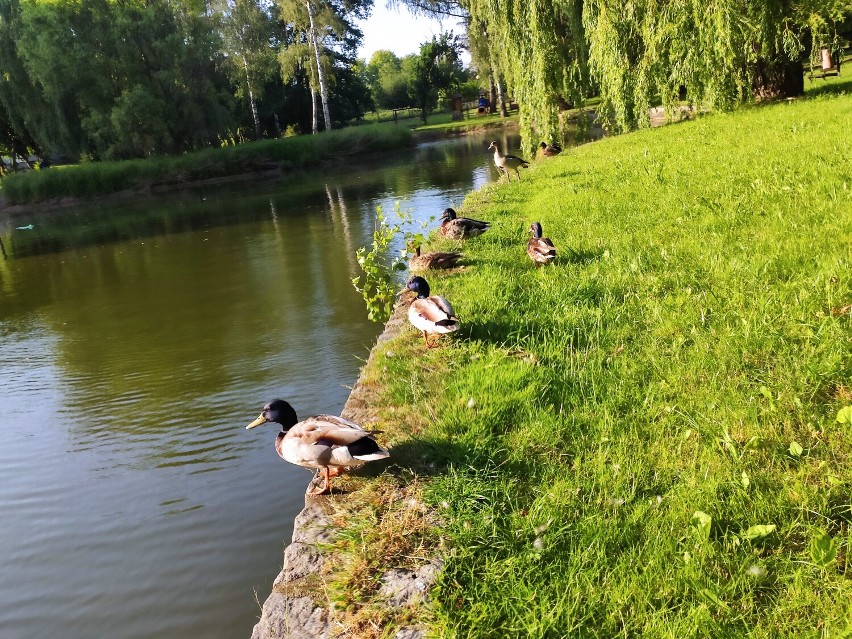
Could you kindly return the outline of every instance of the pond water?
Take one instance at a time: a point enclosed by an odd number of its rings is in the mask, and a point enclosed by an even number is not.
[[[248,638],[280,566],[295,514],[302,508],[310,471],[280,461],[272,447],[277,428],[244,429],[270,398],[288,398],[301,417],[321,412],[338,414],[381,326],[367,322],[365,306],[349,280],[358,274],[354,251],[369,242],[377,205],[391,212],[398,201],[422,220],[460,204],[467,193],[498,177],[486,148],[494,134],[430,143],[317,175],[203,187],[162,197],[119,200],[50,212],[17,213],[0,219],[0,401],[0,637],[5,639],[60,638]],[[499,133],[505,148],[518,149],[518,138]]]

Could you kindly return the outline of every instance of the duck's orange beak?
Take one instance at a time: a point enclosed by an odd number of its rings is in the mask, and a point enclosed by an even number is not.
[[[269,421],[262,412],[260,416],[248,425],[247,424],[246,429],[252,429]]]

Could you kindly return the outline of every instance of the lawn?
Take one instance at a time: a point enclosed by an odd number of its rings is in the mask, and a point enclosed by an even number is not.
[[[367,617],[390,625],[424,621],[435,637],[852,637],[852,423],[852,315],[852,99],[849,80],[816,80],[808,98],[756,107],[594,142],[533,164],[520,183],[495,183],[469,195],[458,214],[492,221],[492,230],[465,243],[466,268],[427,276],[433,290],[453,302],[463,327],[431,351],[412,327],[379,348],[362,377],[377,387],[374,410],[397,463],[379,479],[351,479],[371,506],[347,515],[349,525],[338,547],[341,570],[331,578],[341,620],[364,636],[373,635]],[[383,610],[372,574],[392,564],[415,565],[436,554],[447,560],[429,605],[412,614]],[[529,224],[538,220],[559,251],[554,265],[537,269],[524,253]],[[421,518],[402,517],[419,498],[427,507]],[[458,244],[433,237],[430,248],[447,249]]]

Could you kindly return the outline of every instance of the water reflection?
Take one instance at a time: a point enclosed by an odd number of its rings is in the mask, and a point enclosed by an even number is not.
[[[518,146],[518,137],[501,131],[484,136],[473,136],[421,144],[410,152],[405,170],[400,170],[398,154],[381,155],[320,174],[303,174],[251,183],[237,182],[215,186],[198,186],[183,192],[162,197],[130,196],[77,208],[38,213],[38,205],[32,205],[36,215],[17,213],[0,220],[0,237],[7,257],[18,258],[59,252],[83,247],[194,231],[267,219],[270,214],[275,218],[277,207],[291,215],[308,211],[333,213],[335,206],[326,187],[337,192],[335,203],[348,202],[357,207],[381,194],[403,199],[422,189],[434,190],[436,197],[451,196],[457,206],[466,193],[497,176],[487,152],[488,140],[496,136],[507,149]]]
[[[402,157],[386,157],[297,179],[205,187],[206,202],[196,192],[59,211],[32,217],[21,214],[0,219],[0,233],[9,259],[0,259],[0,384],[4,417],[0,435],[0,546],[6,579],[0,580],[0,636],[7,638],[55,636],[71,639],[120,635],[124,637],[248,637],[258,612],[253,592],[268,593],[310,473],[280,461],[273,451],[274,429],[243,430],[267,400],[277,396],[289,399],[300,415],[339,411],[380,327],[367,323],[363,303],[350,282],[358,273],[353,251],[370,240],[377,204],[391,210],[400,199],[422,219],[460,202],[466,193],[496,176],[483,138],[429,144]]]

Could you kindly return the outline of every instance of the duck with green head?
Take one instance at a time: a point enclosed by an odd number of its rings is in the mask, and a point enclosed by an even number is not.
[[[278,423],[282,428],[275,441],[276,452],[285,461],[308,468],[315,468],[324,478],[323,486],[309,493],[314,496],[331,493],[331,478],[340,475],[345,469],[361,466],[368,462],[389,457],[389,452],[378,444],[371,432],[348,420],[330,415],[314,415],[300,422],[293,407],[285,400],[277,399],[265,405],[261,415],[245,428],[250,429],[268,422]]]
[[[419,276],[415,276],[408,281],[407,288],[416,293],[417,297],[412,302],[408,310],[408,318],[411,324],[422,331],[427,348],[432,348],[436,345],[430,344],[427,334],[446,334],[458,330],[459,326],[459,321],[451,304],[443,296],[431,295],[430,287],[425,279]]]

